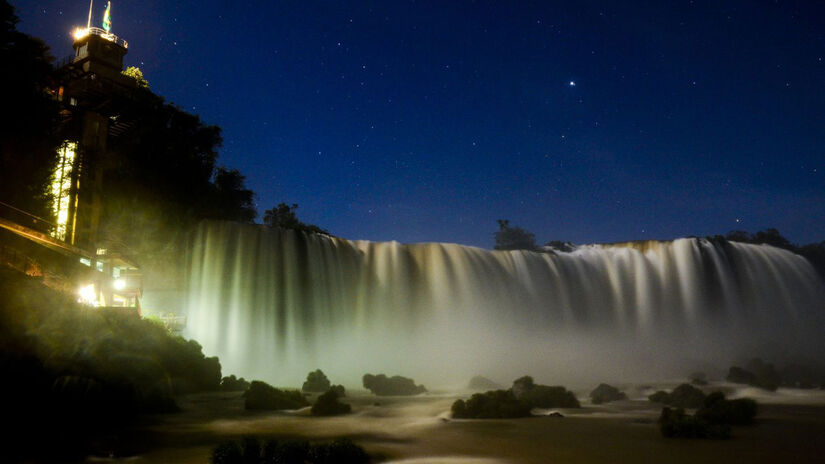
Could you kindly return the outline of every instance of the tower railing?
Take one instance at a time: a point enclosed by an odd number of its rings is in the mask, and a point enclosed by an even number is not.
[[[75,35],[75,39],[78,40],[83,38],[88,35],[94,35],[99,36],[107,40],[115,43],[124,48],[128,48],[128,42],[109,32],[101,28],[95,27],[88,27],[90,28],[82,29],[78,30]]]

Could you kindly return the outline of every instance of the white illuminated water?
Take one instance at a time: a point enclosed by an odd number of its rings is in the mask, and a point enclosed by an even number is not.
[[[691,366],[725,365],[738,356],[786,356],[823,354],[822,330],[825,326],[825,285],[807,260],[790,252],[768,246],[690,239],[581,246],[569,253],[539,253],[520,251],[492,251],[452,244],[433,243],[409,245],[349,240],[270,229],[259,226],[212,222],[202,225],[192,243],[186,298],[188,321],[186,335],[199,341],[209,355],[219,356],[225,372],[287,385],[299,385],[310,369],[321,368],[335,381],[359,386],[361,374],[382,372],[412,376],[430,386],[461,385],[474,374],[488,375],[505,384],[520,374],[533,374],[539,380],[582,381],[681,375]]]

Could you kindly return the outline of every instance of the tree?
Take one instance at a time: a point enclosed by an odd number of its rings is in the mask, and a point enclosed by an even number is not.
[[[528,250],[533,251],[537,249],[534,234],[522,228],[509,225],[509,220],[503,219],[498,220],[499,229],[494,235],[495,241],[495,245],[494,249],[499,250]]]
[[[264,224],[271,228],[291,229],[311,233],[330,235],[328,231],[315,225],[302,223],[297,217],[296,212],[298,204],[288,205],[282,202],[272,209],[264,211]]]
[[[0,125],[0,200],[43,217],[51,216],[49,190],[51,175],[60,141],[57,132],[59,124],[59,108],[57,102],[47,93],[48,83],[53,71],[53,59],[47,46],[40,40],[17,31],[16,27],[18,20],[13,7],[5,0],[0,0],[0,60],[7,71],[0,73],[0,99],[5,117]]]
[[[142,88],[149,89],[149,84],[139,67],[129,66],[121,73],[135,80],[138,86]]]

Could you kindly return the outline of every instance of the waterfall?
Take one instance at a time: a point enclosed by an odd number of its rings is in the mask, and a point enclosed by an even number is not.
[[[504,381],[523,373],[556,378],[599,379],[678,374],[684,362],[724,365],[736,356],[767,355],[783,356],[823,349],[820,335],[825,325],[825,284],[807,260],[786,250],[766,246],[691,238],[578,247],[570,252],[491,251],[453,244],[350,241],[338,238],[234,223],[206,222],[200,227],[192,241],[186,293],[187,335],[199,341],[207,353],[219,356],[225,372],[296,386],[309,371],[319,367],[336,378],[355,383],[365,372],[412,375],[439,385],[465,380],[474,374],[498,375]]]

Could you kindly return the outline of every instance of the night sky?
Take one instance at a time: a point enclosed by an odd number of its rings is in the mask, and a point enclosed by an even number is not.
[[[224,130],[219,163],[239,169],[257,195],[258,214],[280,202],[299,203],[299,217],[346,238],[409,242],[440,241],[491,247],[499,217],[533,231],[540,243],[553,239],[585,243],[714,234],[775,227],[795,243],[825,240],[825,3],[816,1],[542,1],[374,1],[370,2],[113,0],[113,32],[129,41],[127,64],[141,67],[154,92]],[[45,39],[58,59],[71,54],[71,30],[86,23],[88,1],[11,0],[21,19],[18,29]],[[105,2],[96,0],[93,22],[99,27]]]

